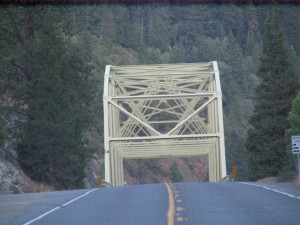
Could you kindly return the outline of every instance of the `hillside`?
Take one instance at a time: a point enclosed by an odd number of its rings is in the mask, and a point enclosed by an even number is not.
[[[45,5],[29,6],[5,5],[0,7],[1,16],[0,23],[0,46],[3,50],[0,58],[1,90],[1,116],[5,121],[5,142],[0,151],[0,186],[10,183],[17,186],[23,178],[17,178],[22,172],[19,165],[25,169],[25,173],[37,181],[55,185],[56,189],[93,185],[92,172],[103,175],[103,127],[102,104],[103,77],[105,65],[124,65],[166,63],[186,63],[218,61],[222,85],[227,165],[228,172],[235,163],[238,168],[238,179],[245,180],[247,171],[247,158],[245,146],[249,117],[252,111],[256,85],[260,82],[256,75],[264,32],[264,23],[268,10],[274,5],[230,4],[166,5],[146,4],[126,5],[110,4],[92,5]],[[127,164],[125,175],[127,184],[159,182],[170,179],[170,167],[174,159],[168,159],[134,161]],[[298,43],[300,34],[300,5],[282,4],[279,7],[287,46],[289,50],[289,60],[296,74],[300,77],[300,47]],[[202,158],[177,159],[178,166],[186,181],[205,181],[207,174],[207,161]],[[34,121],[26,129],[26,125],[34,116],[43,122],[33,131]],[[59,179],[70,179],[71,187],[66,184],[58,185]],[[41,138],[31,139],[41,134],[51,138]],[[47,154],[53,150],[58,152],[49,157]],[[42,159],[46,159],[39,167],[35,167]],[[54,132],[43,132],[51,128]],[[64,169],[70,169],[64,173],[59,173]],[[57,133],[59,128],[60,135],[50,136]],[[32,147],[33,139],[37,147]],[[51,150],[49,146],[58,146]],[[41,174],[47,174],[48,180]],[[71,151],[76,145],[77,150]],[[85,178],[85,184],[80,181]],[[50,120],[48,115],[55,119]],[[22,155],[25,150],[29,152]]]

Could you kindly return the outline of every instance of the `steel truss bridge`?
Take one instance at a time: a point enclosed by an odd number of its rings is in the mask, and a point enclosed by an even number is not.
[[[218,181],[226,176],[226,167],[221,89],[217,61],[207,63],[142,65],[130,66],[106,66],[104,84],[103,107],[104,111],[105,171],[105,180],[115,185],[123,185],[123,159],[137,159],[171,157],[181,157],[207,155],[209,163],[209,182]]]

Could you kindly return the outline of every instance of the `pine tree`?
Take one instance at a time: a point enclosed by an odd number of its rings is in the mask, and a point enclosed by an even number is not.
[[[1,147],[3,146],[5,142],[6,136],[7,135],[5,129],[5,123],[4,119],[0,117],[0,147]]]
[[[288,119],[290,126],[290,127],[291,128],[287,129],[286,134],[289,139],[293,135],[300,135],[300,90],[297,96],[293,101],[292,104],[292,108],[290,112],[289,111]]]
[[[18,145],[16,149],[20,165],[29,176],[34,180],[52,185],[58,188],[66,188],[83,187],[84,169],[89,153],[85,146],[84,133],[89,123],[89,114],[88,110],[93,90],[89,82],[90,68],[87,64],[88,56],[76,36],[70,37],[62,33],[61,26],[62,17],[54,7],[36,6],[38,7],[29,7],[7,8],[3,16],[11,32],[3,33],[0,41],[1,45],[8,44],[0,59],[4,59],[8,66],[0,66],[3,78],[1,86],[1,93],[6,93],[6,99],[11,99],[12,105],[20,105],[14,108],[8,105],[17,117],[18,127]],[[9,47],[12,51],[6,51]]]
[[[176,161],[173,161],[173,162],[170,168],[171,176],[172,183],[173,182],[183,182],[184,180],[183,175],[180,170],[179,171],[178,165]]]
[[[249,121],[252,128],[249,129],[246,146],[249,154],[249,179],[256,180],[268,176],[276,176],[282,169],[284,164],[288,159],[286,152],[285,131],[287,127],[287,117],[290,110],[292,100],[297,93],[299,86],[298,80],[295,74],[290,69],[288,61],[288,52],[284,44],[283,30],[280,24],[280,18],[279,13],[276,8],[272,8],[267,17],[265,27],[265,34],[262,54],[260,59],[260,63],[257,75],[262,80],[257,88],[256,93],[256,101],[254,105],[254,112]]]
[[[287,129],[285,134],[286,138],[288,144],[287,153],[289,157],[289,162],[287,162],[286,167],[287,170],[292,169],[294,169],[296,164],[294,161],[295,161],[295,156],[294,158],[291,149],[291,145],[288,143],[291,143],[291,137],[295,135],[300,135],[300,90],[297,96],[293,101],[292,104],[292,108],[288,116],[289,128]]]

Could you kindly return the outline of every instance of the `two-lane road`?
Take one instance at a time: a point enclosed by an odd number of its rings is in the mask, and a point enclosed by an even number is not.
[[[167,185],[162,184],[130,186],[111,188],[48,193],[30,194],[26,201],[26,195],[0,196],[0,225],[19,225],[23,224],[30,225],[133,225],[255,225],[292,225],[300,224],[300,199],[293,195],[288,195],[252,185],[239,183],[180,183]],[[15,207],[19,211],[14,211]]]

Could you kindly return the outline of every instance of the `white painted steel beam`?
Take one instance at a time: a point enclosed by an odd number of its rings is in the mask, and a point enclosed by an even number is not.
[[[104,121],[105,175],[105,180],[115,185],[123,185],[123,159],[135,159],[169,157],[179,157],[203,155],[208,155],[209,161],[209,181],[218,181],[226,176],[226,167],[221,88],[217,62],[209,62],[207,63],[178,64],[139,65],[133,66],[107,66],[105,71],[103,101]]]

